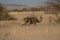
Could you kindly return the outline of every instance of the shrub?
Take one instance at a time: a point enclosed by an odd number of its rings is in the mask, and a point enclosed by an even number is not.
[[[0,20],[14,20],[16,18],[11,17],[8,13],[8,12],[2,5],[1,3],[0,6]]]

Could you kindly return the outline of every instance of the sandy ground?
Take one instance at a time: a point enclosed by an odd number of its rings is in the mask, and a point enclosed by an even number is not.
[[[60,25],[59,24],[49,24],[45,22],[45,23],[44,22],[39,23],[37,25],[21,25],[23,23],[22,19],[27,16],[29,16],[31,13],[30,13],[29,14],[25,12],[25,13],[21,13],[21,12],[14,12],[14,13],[13,12],[9,14],[12,14],[13,16],[16,17],[18,20],[14,20],[14,21],[0,21],[0,40],[60,40]],[[12,13],[13,13],[13,14]]]

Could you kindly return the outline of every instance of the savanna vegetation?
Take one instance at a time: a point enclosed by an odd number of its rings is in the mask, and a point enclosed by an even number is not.
[[[0,4],[0,20],[14,20],[16,18],[14,18],[10,15],[9,15],[7,10],[5,9],[1,3]]]

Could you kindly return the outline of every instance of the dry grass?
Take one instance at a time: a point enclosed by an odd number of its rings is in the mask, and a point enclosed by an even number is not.
[[[1,26],[0,26],[0,40],[60,40],[60,25],[59,24],[48,24],[48,22],[44,22],[47,21],[47,18],[46,17],[47,17],[47,15],[45,16],[45,14],[43,15],[43,14],[40,15],[44,16],[44,18],[46,18],[45,20],[43,20],[43,22],[40,23],[35,26],[35,25],[21,25],[23,23],[23,20],[22,19],[25,17],[30,15],[32,13],[28,14],[28,12],[26,13],[26,12],[20,13],[20,12],[14,12],[14,13],[13,12],[9,14],[11,14],[16,17],[18,20],[15,20],[15,21],[0,21],[0,24]],[[42,12],[41,13],[42,13]],[[13,14],[12,13],[13,13]],[[25,13],[26,13],[26,14]],[[38,17],[39,17],[39,16]]]

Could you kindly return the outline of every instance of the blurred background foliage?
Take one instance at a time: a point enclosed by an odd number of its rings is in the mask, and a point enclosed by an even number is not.
[[[14,20],[16,18],[14,18],[10,15],[9,15],[7,10],[5,9],[1,3],[0,4],[0,20]]]

